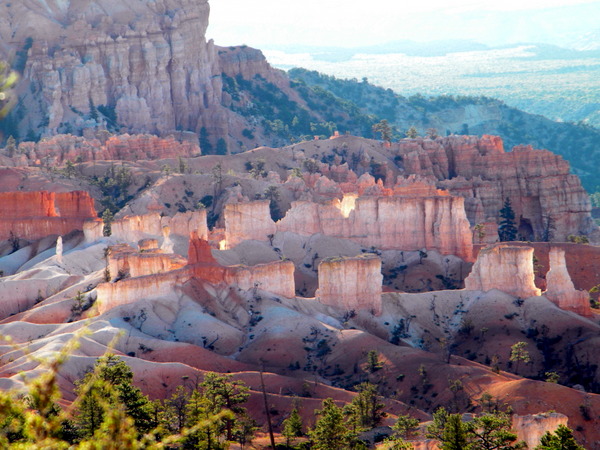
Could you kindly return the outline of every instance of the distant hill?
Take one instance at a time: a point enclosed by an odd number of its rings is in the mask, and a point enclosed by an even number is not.
[[[586,189],[591,192],[600,189],[597,169],[600,165],[600,130],[592,126],[554,122],[542,116],[526,113],[516,108],[510,107],[501,101],[481,96],[437,96],[428,98],[421,95],[406,97],[397,94],[390,89],[384,89],[373,85],[365,81],[344,80],[303,69],[294,69],[289,71],[290,78],[299,86],[328,95],[332,95],[339,101],[356,105],[361,114],[386,119],[402,133],[414,125],[422,135],[430,128],[435,128],[439,134],[495,134],[503,137],[507,150],[518,144],[530,144],[537,148],[544,148],[561,155],[571,163],[572,171],[580,176]]]

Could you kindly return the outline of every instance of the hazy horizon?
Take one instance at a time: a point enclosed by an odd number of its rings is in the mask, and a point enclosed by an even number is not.
[[[324,2],[312,0],[291,4],[274,0],[256,0],[252,2],[241,0],[219,0],[211,3],[211,15],[207,36],[222,46],[244,44],[261,49],[312,46],[355,47],[376,45],[405,40],[424,42],[443,40],[469,40],[493,46],[525,42],[535,42],[566,46],[572,46],[585,35],[600,29],[597,19],[600,15],[600,1],[580,0],[532,0],[527,2],[512,0],[502,2],[459,0],[450,4],[439,0],[424,0],[407,5],[385,0],[374,0],[369,3],[369,8],[351,7],[339,0]]]

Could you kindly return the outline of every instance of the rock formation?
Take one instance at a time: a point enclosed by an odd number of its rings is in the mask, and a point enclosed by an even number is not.
[[[158,213],[151,213],[139,216],[126,216],[121,219],[115,219],[111,224],[112,238],[119,241],[133,244],[144,238],[156,238],[162,236],[164,241],[167,239],[163,232],[166,226],[169,232],[166,236],[175,235],[187,238],[191,232],[197,232],[201,238],[206,239],[208,235],[208,229],[206,221],[206,210],[196,211],[176,214],[172,217],[162,216]],[[84,226],[84,234],[87,241],[92,242],[102,238],[103,234],[103,222],[99,219],[86,222]]]
[[[226,239],[225,248],[231,248],[243,241],[251,239],[264,241],[268,240],[268,236],[276,233],[277,227],[271,218],[269,207],[269,201],[264,200],[241,203],[228,203],[224,209],[224,216],[226,232]]]
[[[547,432],[553,432],[557,429],[559,425],[563,425],[568,426],[568,418],[563,414],[553,412],[533,415],[513,415],[513,429],[517,432],[518,441],[526,441],[528,449],[534,449],[539,445],[541,437]]]
[[[569,164],[561,157],[545,150],[535,150],[530,146],[519,146],[508,152],[504,151],[502,140],[496,136],[450,136],[433,141],[427,139],[405,140],[393,145],[393,150],[402,157],[405,173],[429,177],[436,180],[437,186],[446,189],[452,194],[464,197],[467,215],[472,225],[496,220],[505,198],[510,198],[515,213],[520,234],[526,239],[540,238],[550,225],[555,240],[565,240],[568,234],[589,234],[594,228],[590,215],[591,207],[588,197],[577,176],[569,174]]]
[[[96,217],[93,200],[87,192],[81,191],[58,193],[42,191],[34,192],[12,192],[0,193],[0,240],[6,240],[12,237],[30,240],[34,240],[53,235],[63,235],[75,230],[82,230],[85,221]]]
[[[108,266],[111,278],[137,277],[169,272],[182,268],[186,265],[186,260],[182,257],[172,254],[165,254],[156,249],[150,250],[137,251],[127,244],[122,244],[110,247],[110,251],[108,257]]]
[[[550,269],[546,276],[547,289],[543,294],[560,308],[571,311],[581,315],[588,316],[592,316],[589,299],[589,294],[585,291],[576,290],[567,270],[564,250],[557,248],[551,248],[549,255],[549,261]]]
[[[85,127],[83,113],[99,115],[105,106],[106,121],[116,120],[118,124],[128,130],[162,133],[178,129],[199,130],[202,124],[198,119],[220,104],[221,83],[214,46],[204,38],[208,23],[209,9],[208,0],[162,0],[150,2],[135,0],[125,4],[108,0],[84,2],[52,2],[44,7],[21,2],[13,2],[2,4],[2,17],[12,17],[11,21],[3,21],[0,31],[3,42],[13,44],[4,52],[15,52],[22,49],[28,39],[31,46],[25,66],[25,78],[42,103],[40,113],[47,118],[47,128],[54,131],[67,121]]]
[[[318,267],[318,279],[319,287],[315,296],[318,301],[324,304],[348,311],[372,311],[376,315],[380,315],[382,310],[381,294],[383,277],[381,271],[381,259],[374,255],[367,254],[356,257],[331,258],[320,263]]]
[[[79,161],[122,160],[128,161],[149,160],[184,157],[191,157],[200,155],[200,150],[197,144],[185,141],[181,142],[170,136],[165,138],[149,135],[133,135],[123,134],[109,137],[103,142],[97,139],[87,139],[82,137],[70,135],[59,135],[37,142],[23,142],[19,144],[18,151],[20,156],[16,156],[16,160],[24,159],[23,164],[33,165],[35,164],[47,166],[62,165],[68,160],[72,162]]]
[[[529,247],[512,246],[507,244],[501,244],[481,249],[471,272],[465,280],[465,289],[470,290],[487,291],[497,289],[519,298],[527,298],[541,295],[541,291],[534,284],[535,277],[533,263],[533,248]]]
[[[168,297],[182,291],[184,285],[193,279],[221,287],[236,286],[242,290],[259,289],[289,298],[295,297],[294,264],[290,261],[280,261],[252,266],[222,266],[217,263],[206,240],[198,238],[198,232],[192,231],[190,235],[187,266],[185,261],[175,255],[156,252],[137,252],[128,246],[121,245],[116,247],[109,258],[109,269],[112,275],[114,271],[126,277],[115,282],[103,283],[97,287],[97,296],[99,304],[99,313],[103,313],[119,305],[131,303],[141,299]]]
[[[268,201],[228,204],[225,209],[226,239],[229,249],[245,239],[267,240],[269,235],[288,231],[303,235],[321,234],[333,237],[350,239],[368,247],[414,251],[423,249],[436,250],[443,254],[454,254],[466,260],[472,259],[472,240],[468,222],[464,213],[463,198],[442,195],[428,197],[408,196],[366,196],[357,198],[352,194],[341,200],[335,199],[323,204],[306,201],[293,202],[291,208],[281,220],[275,224],[270,218]]]

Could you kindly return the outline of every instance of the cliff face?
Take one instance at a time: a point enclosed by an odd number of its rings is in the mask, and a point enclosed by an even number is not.
[[[549,259],[550,269],[546,276],[547,289],[544,294],[547,298],[557,305],[559,308],[571,311],[581,315],[588,316],[592,316],[589,299],[589,294],[585,291],[576,290],[567,269],[564,250],[557,248],[552,248],[549,253]]]
[[[381,294],[383,277],[381,271],[381,259],[375,256],[362,256],[351,258],[338,258],[322,261],[318,267],[318,279],[319,287],[315,296],[317,300],[324,304],[347,310],[364,311],[373,311],[375,315],[381,314],[382,308]]]
[[[541,295],[541,291],[535,285],[535,279],[533,263],[533,255],[534,249],[530,247],[511,246],[506,244],[501,244],[483,249],[479,253],[471,272],[465,280],[465,288],[469,290],[488,291],[494,289],[500,290],[516,297],[525,298]]]
[[[177,141],[173,137],[161,138],[149,135],[131,135],[125,134],[109,137],[103,142],[97,139],[91,139],[70,135],[57,135],[39,142],[24,142],[19,144],[17,160],[21,159],[23,164],[61,165],[68,160],[72,162],[76,161],[121,160],[134,161],[196,156],[200,154],[200,148],[194,143]]]
[[[0,29],[5,55],[21,50],[29,38],[31,46],[25,66],[24,75],[37,99],[41,101],[41,115],[47,123],[47,129],[55,133],[63,123],[71,122],[80,127],[86,126],[83,114],[90,113],[91,107],[105,106],[114,111],[118,124],[128,130],[139,132],[165,133],[177,129],[199,130],[202,124],[199,119],[208,111],[215,110],[220,103],[221,82],[214,47],[204,39],[209,15],[208,0],[134,0],[124,3],[111,0],[68,1],[37,4],[33,2],[5,2],[2,6]]]
[[[469,136],[451,136],[433,141],[424,139],[408,140],[394,144],[396,153],[402,156],[405,172],[435,179],[438,186],[465,198],[465,209],[472,225],[497,220],[505,198],[511,199],[520,235],[527,240],[539,238],[549,226],[555,240],[565,240],[568,234],[588,234],[595,228],[590,216],[591,206],[588,197],[577,176],[569,174],[569,164],[561,157],[545,150],[535,150],[529,146],[517,146],[510,152],[505,152],[500,138],[496,136],[484,136],[480,138]]]
[[[346,197],[341,201],[336,199],[324,204],[306,201],[293,202],[291,208],[283,219],[276,223],[271,220],[268,201],[228,204],[225,209],[226,239],[228,247],[232,247],[245,239],[267,240],[270,234],[288,231],[303,235],[323,234],[327,236],[351,239],[365,246],[374,246],[381,249],[396,249],[408,251],[414,251],[422,249],[437,250],[443,254],[453,254],[470,261],[472,257],[472,240],[468,222],[464,212],[463,199],[459,197],[441,196],[426,197],[400,196],[372,196],[358,197],[351,195]]]
[[[28,240],[35,240],[54,234],[63,235],[75,230],[82,230],[85,221],[96,217],[93,200],[87,192],[79,191],[60,193],[41,191],[34,192],[14,192],[0,193],[0,240],[6,240],[12,235],[16,237]]]

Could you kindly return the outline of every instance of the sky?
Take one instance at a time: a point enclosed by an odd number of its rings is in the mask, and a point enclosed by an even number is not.
[[[245,44],[263,49],[294,45],[351,47],[380,44],[400,40],[412,40],[422,42],[450,39],[473,40],[492,45],[499,45],[518,41],[560,43],[576,38],[577,34],[599,28],[600,0],[488,0],[484,1],[464,0],[416,0],[409,2],[394,0],[372,0],[359,2],[350,0],[210,0],[211,10],[210,23],[207,35],[221,46]]]

